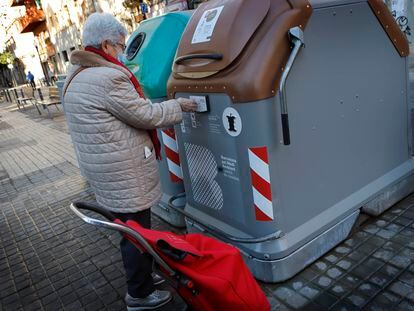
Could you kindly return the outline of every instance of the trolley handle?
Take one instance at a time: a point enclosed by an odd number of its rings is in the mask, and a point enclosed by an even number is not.
[[[190,54],[179,57],[175,59],[175,64],[178,65],[184,61],[194,59],[205,59],[218,60],[222,60],[223,58],[223,54],[217,53],[213,53],[209,54]]]
[[[111,221],[114,221],[116,218],[110,211],[104,208],[97,204],[90,202],[74,202],[73,204],[75,208],[82,210],[87,210],[95,212],[103,216],[107,219]]]
[[[156,263],[172,276],[176,276],[176,272],[158,255],[150,244],[139,233],[125,225],[110,221],[106,221],[93,218],[81,213],[79,209],[81,209],[93,211],[109,219],[109,218],[116,219],[109,211],[102,207],[92,203],[82,202],[75,202],[71,203],[70,207],[73,212],[84,221],[89,224],[117,231],[127,235],[132,238],[144,249],[153,257]]]

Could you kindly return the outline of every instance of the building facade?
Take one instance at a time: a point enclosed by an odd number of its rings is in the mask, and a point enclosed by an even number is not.
[[[0,0],[0,52],[9,51],[14,55],[15,61],[6,68],[0,68],[0,85],[7,86],[12,81],[14,85],[25,83],[25,76],[29,70],[34,74],[37,80],[49,80],[51,76],[66,73],[69,65],[69,60],[71,52],[81,47],[81,36],[84,23],[88,16],[95,12],[107,12],[113,14],[126,28],[130,34],[136,29],[142,20],[173,11],[192,9],[197,7],[206,0]],[[414,46],[414,0],[384,0],[392,12],[402,31],[406,34],[411,46],[411,52]]]

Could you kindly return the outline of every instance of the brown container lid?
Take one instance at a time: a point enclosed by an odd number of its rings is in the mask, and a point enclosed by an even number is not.
[[[214,73],[224,69],[235,60],[237,56],[241,53],[252,36],[264,19],[270,8],[270,0],[247,0],[239,1],[217,0],[204,3],[194,14],[188,24],[183,34],[177,53],[176,59],[178,61],[174,67],[174,73],[205,72]]]
[[[407,57],[409,54],[409,43],[406,37],[399,27],[391,13],[385,4],[382,0],[368,0],[368,3],[374,13],[396,49],[401,57]]]
[[[304,29],[312,12],[312,8],[307,0],[288,0],[266,1],[248,0],[238,1],[210,0],[199,7],[191,19],[181,40],[176,60],[194,54],[206,54],[211,57],[222,53],[222,59],[209,59],[197,58],[184,60],[173,66],[173,72],[168,83],[168,94],[171,99],[177,92],[206,93],[226,93],[232,98],[233,102],[243,102],[254,101],[270,97],[275,95],[280,78],[290,53],[290,43],[288,37],[289,29],[297,26]],[[222,7],[213,31],[206,26],[201,33],[194,35],[200,20],[207,11]]]

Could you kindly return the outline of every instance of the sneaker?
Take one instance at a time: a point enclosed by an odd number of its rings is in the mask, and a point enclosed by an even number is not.
[[[165,305],[172,300],[172,296],[171,292],[167,291],[160,290],[156,290],[144,298],[135,298],[131,296],[127,293],[125,299],[127,306],[127,310],[129,311],[150,310],[158,308]]]
[[[151,274],[151,275],[153,279],[154,285],[159,285],[165,282],[165,279],[158,274],[154,272],[152,273]]]

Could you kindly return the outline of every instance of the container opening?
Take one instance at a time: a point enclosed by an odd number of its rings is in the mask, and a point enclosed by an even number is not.
[[[146,36],[145,33],[141,32],[136,36],[128,47],[126,51],[126,56],[127,60],[132,60],[136,55],[140,49],[144,41]]]

